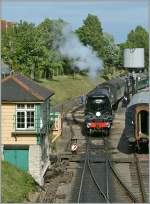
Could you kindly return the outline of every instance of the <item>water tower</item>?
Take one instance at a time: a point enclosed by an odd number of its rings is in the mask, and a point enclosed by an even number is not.
[[[124,49],[124,67],[128,69],[131,72],[138,72],[143,70],[144,68],[144,48],[126,48],[128,49]]]

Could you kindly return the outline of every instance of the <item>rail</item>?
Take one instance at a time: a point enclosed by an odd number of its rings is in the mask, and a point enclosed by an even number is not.
[[[88,161],[87,153],[88,149],[88,145],[86,145],[86,157],[84,163],[83,171],[82,172],[81,181],[79,191],[77,202],[78,203],[80,203],[80,200],[82,191],[84,178],[86,169],[87,159]]]
[[[90,165],[89,158],[88,160],[88,166],[90,170],[91,175],[95,184],[97,187],[99,191],[107,203],[110,202],[110,198],[108,196],[108,188],[107,189],[105,194],[104,192],[101,188],[97,182],[91,167]],[[106,179],[108,182],[108,174],[106,174]],[[108,186],[108,184],[107,182],[107,188]]]
[[[107,168],[106,173],[106,193],[103,191],[101,187],[96,180],[96,178],[95,178],[93,170],[90,163],[89,152],[89,136],[88,138],[84,129],[84,132],[86,136],[88,139],[87,138],[86,149],[86,153],[85,153],[86,155],[84,163],[84,167],[83,168],[81,180],[79,192],[78,197],[78,203],[80,203],[82,190],[83,186],[84,179],[86,172],[86,165],[87,165],[91,175],[93,181],[99,192],[103,197],[106,202],[108,203],[112,202],[111,201],[109,197],[108,181],[108,166],[106,162],[106,170]]]
[[[110,168],[112,171],[114,175],[117,179],[122,187],[124,188],[127,193],[129,197],[134,203],[138,203],[139,202],[135,196],[128,188],[125,184],[120,177],[118,173],[112,165],[112,164],[108,151],[106,151],[106,154],[107,158]],[[108,143],[107,145],[106,140],[103,136],[105,146],[107,147]]]
[[[141,174],[141,171],[139,161],[136,154],[134,154],[135,162],[137,173],[138,180],[140,188],[140,190],[143,204],[144,203],[146,203],[146,195],[143,182]]]

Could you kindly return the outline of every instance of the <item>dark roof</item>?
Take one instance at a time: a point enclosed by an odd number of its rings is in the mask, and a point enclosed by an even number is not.
[[[107,82],[107,83],[111,88],[112,90],[120,87],[124,86],[125,82],[125,79],[119,78],[115,79],[113,79]]]
[[[149,104],[150,102],[150,97],[149,99],[150,94],[149,96],[149,90],[144,90],[146,91],[140,92],[138,93],[133,96],[128,106],[126,107],[128,108],[135,105],[140,104]]]
[[[101,88],[98,87],[96,88],[87,94],[87,97],[92,98],[100,97],[103,96],[107,96],[108,98],[108,91],[106,89],[99,87]]]
[[[31,80],[24,76],[18,74],[16,75],[12,75],[7,77],[2,80],[2,95],[1,93],[2,102],[40,102],[44,101],[55,93],[46,88],[41,86],[37,83],[32,80]]]

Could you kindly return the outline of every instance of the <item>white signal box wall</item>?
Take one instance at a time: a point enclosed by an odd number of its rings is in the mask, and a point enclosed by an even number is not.
[[[144,48],[133,48],[131,49],[124,49],[124,67],[129,68],[134,68],[136,69],[141,68],[139,69],[143,68],[144,68]]]

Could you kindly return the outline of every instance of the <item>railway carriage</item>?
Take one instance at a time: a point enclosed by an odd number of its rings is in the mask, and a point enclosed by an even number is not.
[[[127,108],[125,118],[125,136],[127,137],[129,144],[129,148],[133,148],[139,151],[148,151],[149,139],[149,94],[148,90],[145,90],[145,91],[135,94],[131,100]]]
[[[136,89],[139,90],[149,86],[149,79],[148,74],[146,75],[142,74],[144,75],[141,75],[137,76],[136,83]]]

